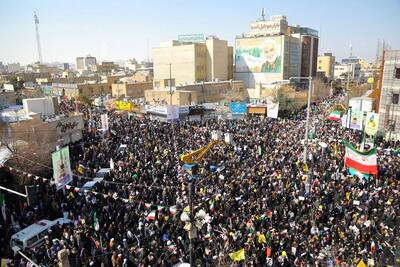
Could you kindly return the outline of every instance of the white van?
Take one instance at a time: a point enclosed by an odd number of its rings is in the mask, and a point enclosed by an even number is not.
[[[11,238],[10,242],[10,246],[16,254],[19,250],[23,250],[27,249],[32,248],[39,245],[43,242],[45,237],[49,234],[49,229],[53,226],[59,224],[66,224],[70,222],[70,220],[65,218],[60,218],[53,221],[47,220],[41,220],[36,223],[29,226],[15,234]]]

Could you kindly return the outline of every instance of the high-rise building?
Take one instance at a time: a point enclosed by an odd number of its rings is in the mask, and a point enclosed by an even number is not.
[[[319,72],[323,73],[323,75],[329,79],[331,79],[334,77],[335,57],[331,54],[333,53],[326,53],[323,55],[318,56],[317,67],[317,72]]]
[[[227,45],[227,41],[221,40],[215,37],[208,37],[203,41],[192,42],[178,41],[174,40],[166,43],[162,43],[159,47],[153,48],[154,80],[154,86],[157,88],[167,85],[171,75],[171,85],[190,84],[203,81],[222,80],[227,80],[229,75],[230,68],[229,64],[233,62],[229,58],[231,48]]]
[[[91,67],[96,65],[96,57],[93,57],[89,55],[85,57],[77,57],[76,60],[77,70],[91,70]]]
[[[301,77],[307,77],[311,76],[314,77],[316,76],[317,68],[318,46],[318,42],[319,40],[317,31],[307,27],[302,27],[298,25],[294,26],[290,26],[290,30],[292,35],[298,35],[301,42]]]
[[[77,56],[76,61],[77,70],[84,70],[85,68],[84,57],[78,57]]]
[[[263,19],[250,24],[250,31],[236,37],[235,46],[235,80],[243,80],[247,88],[255,88],[257,84],[272,83],[278,81],[285,80],[291,77],[310,76],[310,61],[312,64],[311,76],[316,76],[316,65],[318,46],[318,32],[309,28],[297,26],[289,26],[285,15],[278,15],[276,16],[271,16],[269,20]]]
[[[379,105],[379,120],[378,133],[389,139],[400,140],[400,102],[399,98],[400,92],[400,50],[390,50],[384,52],[383,69],[383,75]]]
[[[63,63],[63,70],[66,71],[64,70],[69,70],[70,68],[70,67],[69,63]]]
[[[20,64],[21,63],[8,63],[7,66],[7,71],[10,72],[17,72],[21,70],[22,68]]]
[[[350,80],[354,80],[358,81],[360,79],[361,71],[360,73],[361,67],[362,66],[358,63],[351,63],[349,64],[336,64],[334,67],[334,77],[336,78],[343,79],[347,79],[347,75],[351,76],[350,77]]]

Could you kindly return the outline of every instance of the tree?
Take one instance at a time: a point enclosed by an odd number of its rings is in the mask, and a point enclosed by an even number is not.
[[[48,124],[36,119],[32,119],[32,120],[9,124],[0,124],[0,143],[4,146],[11,152],[13,156],[7,163],[8,166],[27,172],[38,175],[45,175],[51,173],[51,154],[54,150],[57,141],[56,132],[50,128]],[[21,184],[26,184],[25,177],[23,177],[16,183]]]
[[[19,90],[23,88],[23,85],[25,81],[20,80],[19,81],[17,77],[13,76],[10,80],[10,83],[14,86],[14,90]]]
[[[329,96],[330,94],[330,87],[320,79],[318,79],[313,81],[313,90],[312,95],[314,100],[319,99],[325,98]]]

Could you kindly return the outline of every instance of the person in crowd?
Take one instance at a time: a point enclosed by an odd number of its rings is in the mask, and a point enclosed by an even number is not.
[[[44,198],[35,213],[28,214],[34,207],[19,208],[7,205],[7,213],[11,219],[4,222],[2,230],[8,238],[16,231],[14,224],[23,228],[36,221],[34,214],[41,214],[41,218],[58,218],[65,213],[70,220],[69,224],[55,226],[42,248],[25,251],[40,263],[58,261],[61,266],[169,266],[189,261],[189,238],[185,216],[188,212],[189,198],[188,190],[189,174],[183,170],[179,155],[206,145],[211,141],[211,131],[233,133],[233,142],[217,144],[200,164],[199,176],[194,182],[194,214],[205,214],[196,225],[196,233],[193,238],[195,266],[355,266],[360,260],[376,266],[394,258],[400,244],[399,231],[400,219],[399,198],[400,158],[392,152],[399,147],[399,143],[377,140],[379,175],[372,177],[350,176],[344,164],[344,140],[354,144],[361,143],[361,133],[343,127],[339,124],[326,121],[328,110],[344,98],[340,95],[313,103],[311,107],[310,129],[314,137],[309,143],[305,161],[302,142],[305,134],[305,109],[289,115],[285,119],[255,118],[228,121],[213,119],[201,122],[189,122],[169,123],[134,117],[114,111],[108,111],[110,131],[104,134],[99,133],[101,111],[84,104],[77,105],[86,120],[83,140],[70,145],[71,164],[76,176],[64,194],[45,181],[39,181]],[[78,191],[83,184],[93,179],[100,168],[109,168],[112,160],[113,170],[89,192]],[[59,108],[65,114],[75,111],[77,106],[73,100],[63,100]],[[245,261],[233,262],[227,254],[245,248]],[[327,144],[326,149],[319,146],[320,141]]]

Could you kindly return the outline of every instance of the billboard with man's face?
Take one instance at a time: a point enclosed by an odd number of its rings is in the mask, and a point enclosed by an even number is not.
[[[240,39],[236,39],[235,62],[236,68],[236,72],[244,72],[267,73],[280,73],[282,69],[282,36],[275,37],[253,38]]]

